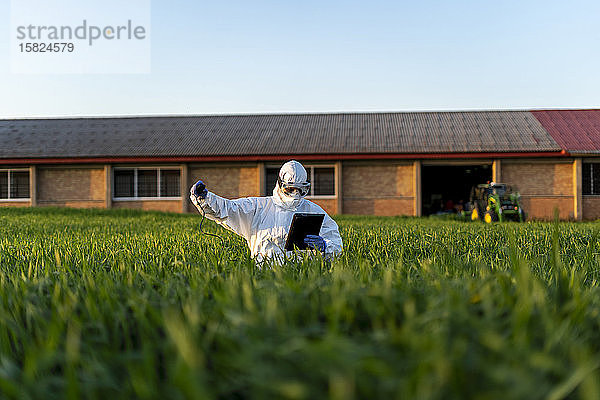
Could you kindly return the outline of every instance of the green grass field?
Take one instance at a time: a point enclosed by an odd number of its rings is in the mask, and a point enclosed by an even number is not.
[[[492,225],[404,218],[338,217],[345,248],[343,256],[329,265],[316,258],[263,270],[256,269],[242,240],[207,221],[206,229],[224,235],[224,241],[198,234],[199,216],[121,211],[78,211],[62,209],[0,209],[0,393],[2,398],[278,398],[529,399],[600,399],[600,226],[593,223],[540,223]]]

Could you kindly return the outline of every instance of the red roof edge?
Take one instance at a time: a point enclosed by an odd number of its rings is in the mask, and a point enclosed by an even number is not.
[[[555,140],[559,146],[567,151],[575,153],[579,151],[586,152],[600,152],[600,110],[571,110],[545,110],[531,111],[531,113],[548,133]]]
[[[364,154],[314,154],[292,155],[258,155],[236,156],[189,156],[159,157],[89,157],[67,158],[24,158],[0,159],[0,165],[21,165],[28,164],[32,165],[55,164],[78,164],[139,163],[176,162],[233,162],[284,161],[292,159],[301,160],[329,161],[346,160],[388,160],[423,159],[458,159],[515,158],[565,157],[571,156],[566,150],[546,152],[493,152],[471,153],[386,153]]]

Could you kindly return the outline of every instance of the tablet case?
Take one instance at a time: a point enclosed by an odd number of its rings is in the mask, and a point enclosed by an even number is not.
[[[319,235],[322,223],[324,219],[324,214],[299,213],[295,213],[289,230],[285,246],[285,251],[291,251],[295,248],[302,250],[309,248],[304,242],[304,238],[308,235]]]

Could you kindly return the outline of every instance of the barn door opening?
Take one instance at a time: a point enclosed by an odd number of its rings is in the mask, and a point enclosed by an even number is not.
[[[455,213],[463,209],[465,204],[469,201],[470,192],[472,187],[482,183],[486,183],[492,180],[492,164],[480,164],[478,165],[423,165],[421,177],[422,181],[422,214],[427,215],[447,213]]]

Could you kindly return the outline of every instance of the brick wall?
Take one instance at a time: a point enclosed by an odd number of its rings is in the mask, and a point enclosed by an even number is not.
[[[221,167],[215,166],[207,167],[193,166],[189,170],[188,188],[200,179],[206,184],[208,190],[226,198],[234,198],[254,196],[259,196],[258,186],[259,174],[257,166],[239,167]]]
[[[536,219],[553,219],[554,209],[558,207],[560,219],[570,219],[574,217],[573,202],[573,163],[541,162],[528,162],[502,161],[502,181],[515,187],[522,195],[523,207],[529,218]]]
[[[573,198],[559,198],[531,197],[522,197],[522,206],[526,213],[528,220],[532,219],[539,220],[552,220],[554,217],[554,211],[557,207],[559,211],[559,218],[565,220],[574,218],[573,209]]]
[[[196,166],[189,167],[187,189],[185,195],[185,200],[188,204],[188,211],[196,212],[194,208],[189,201],[189,189],[197,180],[202,180],[206,185],[208,190],[224,198],[233,199],[243,197],[259,196],[259,169],[257,165],[238,166],[220,166],[216,165],[206,166]]]
[[[414,173],[414,164],[394,164],[386,162],[382,162],[378,164],[364,163],[343,164],[342,170],[343,213],[352,214],[393,215],[414,215],[414,195],[413,191]]]
[[[341,211],[348,214],[395,215],[414,215],[414,166],[412,162],[372,161],[344,162],[342,169],[342,210],[337,209],[337,199],[319,199],[314,201],[332,215]],[[554,207],[558,207],[560,218],[573,219],[573,163],[562,163],[555,160],[503,160],[501,164],[502,180],[517,187],[522,195],[524,208],[531,219],[552,219]],[[104,171],[103,166],[75,166],[55,167],[37,166],[37,201],[39,206],[104,207],[105,191]],[[187,188],[199,179],[203,179],[210,190],[226,198],[235,198],[259,195],[259,169],[257,164],[220,164],[189,165]],[[114,201],[112,207],[181,212],[181,201]],[[600,219],[600,197],[583,196],[583,219]],[[30,202],[0,202],[0,206],[27,207]],[[188,202],[187,189],[182,194],[184,201]]]
[[[31,203],[28,201],[15,201],[1,202],[0,200],[0,207],[30,207]]]
[[[81,168],[59,168],[37,167],[37,197],[38,205],[43,206],[61,206],[86,208],[99,207],[104,207],[105,191],[104,168],[87,168],[82,166]]]
[[[600,196],[583,196],[583,219],[588,220],[593,220],[600,219]]]
[[[321,207],[331,216],[331,215],[335,215],[337,212],[337,199],[308,199],[311,201],[315,203]]]
[[[573,196],[572,163],[558,163],[510,162],[504,161],[502,164],[502,181],[517,186],[522,195],[562,195]]]
[[[181,202],[178,200],[146,200],[142,201],[113,201],[112,207],[118,209],[124,208],[168,212],[181,213]]]

